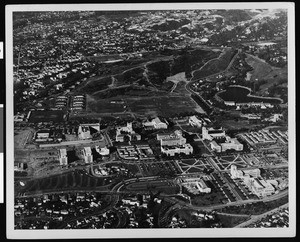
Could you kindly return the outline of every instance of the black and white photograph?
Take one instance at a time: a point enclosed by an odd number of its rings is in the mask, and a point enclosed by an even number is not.
[[[295,83],[295,41],[294,4],[287,2],[263,3],[227,3],[71,4],[7,5],[5,10],[6,28],[5,50],[6,72],[6,206],[7,238],[53,238],[212,237],[284,237],[292,237],[296,234]]]

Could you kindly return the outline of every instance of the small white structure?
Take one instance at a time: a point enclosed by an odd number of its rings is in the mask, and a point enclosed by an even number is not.
[[[193,116],[189,117],[189,124],[195,127],[201,128],[203,124],[202,120],[198,119],[194,114]]]
[[[110,153],[108,148],[106,147],[101,148],[98,146],[96,146],[95,149],[100,155],[105,156],[109,155],[109,153]]]

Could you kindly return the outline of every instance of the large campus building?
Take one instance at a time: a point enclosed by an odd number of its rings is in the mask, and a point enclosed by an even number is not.
[[[211,191],[211,189],[207,184],[202,178],[196,178],[190,177],[192,178],[186,178],[182,181],[181,185],[187,189],[190,192],[194,194],[205,193],[210,193]]]
[[[143,123],[143,126],[148,129],[167,129],[168,127],[168,125],[160,120],[157,116],[156,118],[155,118],[149,122],[147,122]]]
[[[186,143],[186,139],[182,136],[182,132],[179,130],[177,130],[173,133],[161,134],[157,134],[157,138],[160,142],[161,148],[161,152],[169,156],[174,156],[177,154],[183,153],[184,154],[189,155],[193,153],[193,148],[190,144]]]
[[[182,136],[182,132],[179,130],[174,131],[176,132],[170,133],[157,134],[157,140],[159,140],[162,147],[163,146],[167,146],[184,145],[186,143],[186,139]]]
[[[203,127],[202,130],[202,136],[203,140],[207,140],[211,141],[210,144],[211,149],[219,153],[224,152],[231,149],[238,151],[242,151],[243,149],[243,144],[240,143],[236,138],[232,138],[228,136],[222,128],[216,129]],[[218,142],[218,140],[223,139],[225,138],[225,142]]]
[[[223,138],[226,136],[225,131],[221,128],[216,129],[211,127],[210,128],[204,127],[202,127],[202,136],[203,140],[210,140],[210,141],[214,139]]]
[[[132,127],[132,123],[127,123],[127,125],[125,126],[121,126],[116,128],[116,141],[119,142],[123,142],[125,141],[125,137],[128,137],[129,141],[134,140],[141,140],[141,135],[136,133],[133,129]]]
[[[81,140],[90,139],[92,138],[92,134],[95,133],[100,132],[100,121],[99,123],[85,124],[80,124],[78,130],[78,138]]]
[[[275,188],[271,183],[271,181],[265,180],[260,177],[260,170],[256,168],[257,169],[239,170],[237,169],[236,165],[232,165],[231,168],[231,175],[232,179],[236,179],[239,178],[244,180],[244,182],[249,188],[253,193],[259,197],[263,197],[271,195],[275,193]]]

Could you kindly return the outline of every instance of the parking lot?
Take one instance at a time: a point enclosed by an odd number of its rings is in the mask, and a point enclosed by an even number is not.
[[[141,171],[144,176],[152,176],[166,174],[181,174],[181,170],[180,169],[175,162],[176,161],[166,161],[164,162],[141,162],[137,165],[139,166]]]

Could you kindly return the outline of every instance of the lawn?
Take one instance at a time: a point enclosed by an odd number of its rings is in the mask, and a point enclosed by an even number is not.
[[[196,103],[195,103],[187,96],[155,96],[157,97],[134,98],[127,98],[127,102],[132,112],[143,115],[150,115],[154,113],[157,115],[166,116],[164,117],[173,116],[177,114],[189,112],[194,112],[197,107]]]
[[[220,221],[222,225],[222,227],[229,228],[231,228],[249,219],[249,217],[248,215],[242,216],[227,215],[221,214],[217,214],[217,218],[221,220]]]
[[[287,80],[287,68],[285,67],[283,68],[273,67],[267,63],[263,60],[248,54],[246,60],[248,64],[252,66],[254,70],[250,71],[251,77],[251,81],[258,79],[258,81],[262,80],[266,80],[268,82],[262,85],[261,85],[259,89],[260,89],[258,93],[255,94],[259,95],[262,94],[270,87],[274,84],[275,84],[282,81],[283,80]]]

